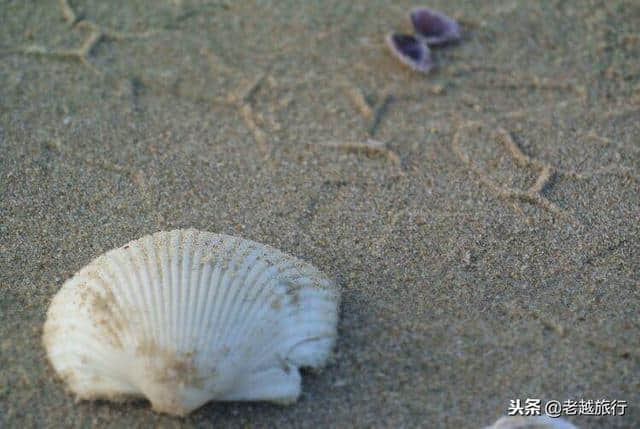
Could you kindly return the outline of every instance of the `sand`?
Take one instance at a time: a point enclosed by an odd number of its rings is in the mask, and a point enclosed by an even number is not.
[[[389,31],[408,31],[409,1],[308,2],[302,9],[297,1],[131,1],[73,1],[67,2],[0,2],[0,427],[403,427],[478,428],[506,414],[510,398],[626,400],[630,404],[624,417],[567,416],[582,428],[624,428],[640,422],[640,229],[640,5],[637,1],[434,1],[429,4],[460,20],[465,35],[459,44],[432,52],[440,66],[427,76],[411,71],[388,54],[382,37]],[[119,405],[102,401],[75,403],[46,360],[40,336],[48,304],[65,279],[101,253],[151,232],[187,226],[264,242],[311,262],[339,281],[343,295],[336,355],[322,374],[305,374],[300,402],[288,407],[258,403],[210,403],[183,420],[154,414],[144,400]]]

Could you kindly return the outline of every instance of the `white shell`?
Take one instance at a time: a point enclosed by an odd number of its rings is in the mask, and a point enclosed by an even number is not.
[[[506,416],[499,419],[491,426],[485,429],[578,429],[575,425],[561,418],[552,418],[546,415],[541,415],[539,416]]]
[[[282,403],[292,403],[299,397],[301,380],[298,367],[319,368],[325,363],[335,342],[339,294],[335,284],[311,265],[268,246],[244,239],[189,229],[156,233],[131,242],[97,258],[67,281],[54,298],[48,310],[43,339],[50,362],[79,399],[118,399],[130,396],[143,396],[150,400],[154,410],[176,415],[184,415],[211,400],[264,400]]]

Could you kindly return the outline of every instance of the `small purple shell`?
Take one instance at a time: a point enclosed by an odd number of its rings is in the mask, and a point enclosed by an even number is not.
[[[386,42],[393,55],[406,65],[415,70],[426,73],[434,66],[428,46],[413,36],[397,33],[391,33],[386,36]]]
[[[424,7],[414,8],[409,14],[409,17],[416,33],[417,37],[429,45],[440,45],[456,41],[460,39],[460,28],[458,23],[444,14],[440,12]]]

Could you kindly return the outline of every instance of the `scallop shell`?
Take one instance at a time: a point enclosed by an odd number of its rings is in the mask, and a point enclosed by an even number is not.
[[[147,397],[156,411],[183,416],[211,400],[263,400],[281,403],[294,403],[302,390],[298,367],[320,368],[326,362],[336,339],[339,292],[334,282],[311,265],[268,246],[240,238],[189,229],[158,233],[141,238],[104,254],[82,269],[64,284],[49,306],[43,338],[49,361],[79,399],[103,398],[117,400],[133,396]]]

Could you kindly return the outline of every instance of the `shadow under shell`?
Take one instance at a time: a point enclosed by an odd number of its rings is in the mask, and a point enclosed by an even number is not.
[[[425,73],[429,71],[435,64],[431,58],[429,48],[417,38],[413,36],[397,33],[391,33],[386,36],[386,42],[393,55],[397,58],[404,64],[417,71]]]
[[[444,14],[440,12],[424,7],[414,9],[409,13],[409,17],[416,33],[417,38],[430,45],[441,45],[456,41],[460,39],[460,28],[458,23]]]

